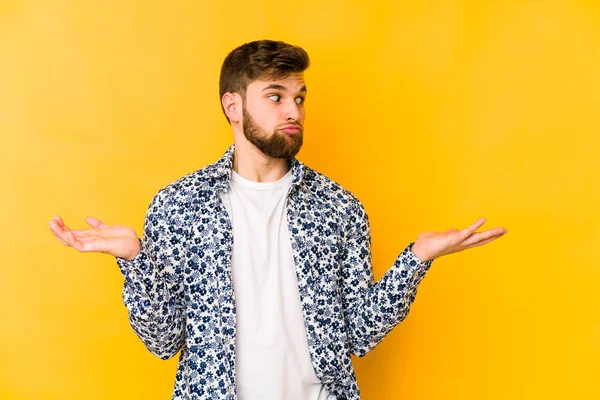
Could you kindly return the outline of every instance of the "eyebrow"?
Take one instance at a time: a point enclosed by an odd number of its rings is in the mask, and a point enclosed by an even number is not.
[[[278,84],[271,84],[260,90],[263,91],[270,89],[280,90],[285,92],[286,91],[287,91],[286,87]],[[305,84],[300,90],[300,92],[302,92],[307,93],[307,89]]]

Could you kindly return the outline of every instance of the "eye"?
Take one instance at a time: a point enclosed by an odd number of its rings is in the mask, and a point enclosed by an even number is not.
[[[296,103],[299,105],[304,103],[305,99],[303,97],[299,97],[297,98],[296,99]]]
[[[273,95],[268,96],[268,98],[276,102],[279,101],[280,96],[275,94]],[[272,98],[277,98],[275,99]]]

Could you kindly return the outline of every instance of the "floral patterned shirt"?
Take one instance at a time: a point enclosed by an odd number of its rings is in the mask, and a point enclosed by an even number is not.
[[[231,269],[231,257],[234,240],[231,221],[219,194],[228,190],[233,158],[233,143],[219,160],[185,176],[159,190],[150,203],[145,219],[140,253],[130,261],[117,257],[116,261],[124,277],[123,298],[132,328],[150,352],[165,360],[180,352],[172,399],[210,399],[237,400],[235,360],[236,338],[236,314]],[[352,193],[326,176],[291,158],[290,163],[293,179],[287,195],[286,211],[309,351],[315,372],[333,399],[360,400],[360,394],[350,354],[361,358],[374,348],[399,323],[406,317],[417,293],[417,287],[434,260],[423,262],[411,251],[414,241],[407,245],[381,279],[375,283],[371,260],[370,222],[362,204]]]

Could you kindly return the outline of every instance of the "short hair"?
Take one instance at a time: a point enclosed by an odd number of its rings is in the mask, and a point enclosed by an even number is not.
[[[240,94],[244,100],[248,84],[257,79],[272,80],[284,79],[294,72],[302,72],[308,68],[310,64],[309,56],[305,50],[300,47],[289,44],[282,41],[264,40],[259,40],[243,44],[230,52],[225,59],[221,68],[219,87],[220,91],[220,101],[226,92],[234,92]],[[230,121],[226,114],[221,100],[221,107],[229,123]]]

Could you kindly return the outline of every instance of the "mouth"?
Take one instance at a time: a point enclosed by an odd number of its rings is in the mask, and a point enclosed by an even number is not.
[[[280,130],[282,131],[289,134],[298,134],[302,132],[302,129],[298,127],[294,127],[290,126],[282,129]]]

